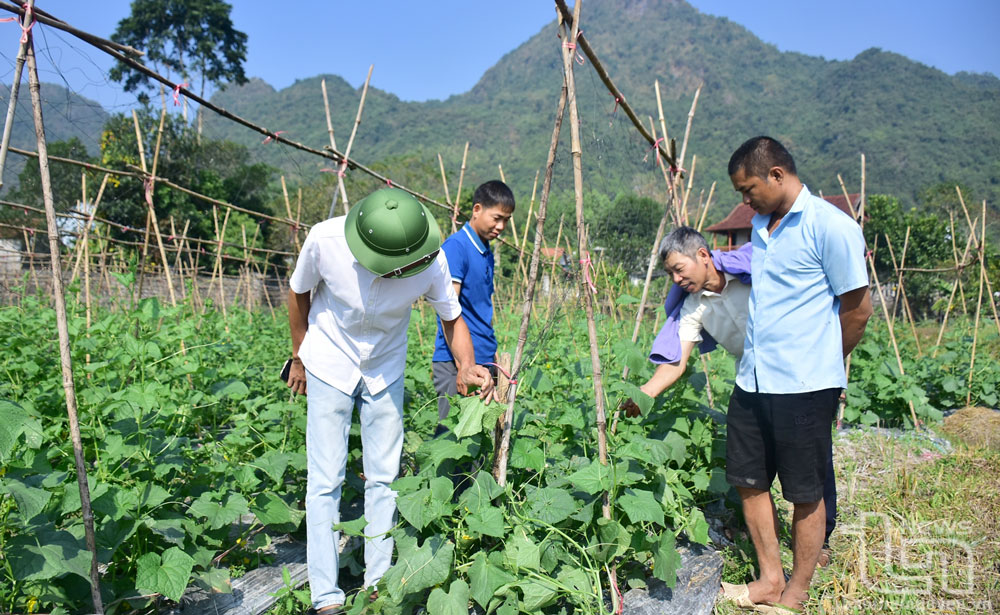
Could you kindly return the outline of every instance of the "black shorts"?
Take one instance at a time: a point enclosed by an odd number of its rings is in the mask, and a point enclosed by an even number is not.
[[[817,502],[823,498],[829,452],[832,445],[832,428],[841,389],[837,388],[802,393],[784,394],[750,393],[736,386],[730,400],[727,421],[727,482],[733,486],[765,490],[769,490],[776,474],[781,481],[783,497],[791,503]]]

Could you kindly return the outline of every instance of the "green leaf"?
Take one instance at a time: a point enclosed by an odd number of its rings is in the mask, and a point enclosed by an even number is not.
[[[234,522],[239,519],[241,515],[249,513],[248,503],[244,497],[237,493],[229,495],[224,506],[213,500],[214,493],[206,492],[191,504],[188,512],[197,517],[206,518],[210,529],[217,529]]]
[[[418,546],[418,538],[411,527],[402,532],[394,532],[398,556],[397,561],[386,573],[383,578],[391,597],[398,599],[410,593],[415,593],[444,582],[451,572],[454,552],[454,544],[437,535],[431,537]]]
[[[561,489],[548,487],[536,489],[528,493],[528,498],[531,503],[529,515],[538,520],[553,525],[562,521],[574,513],[578,507],[577,501],[567,492]]]
[[[0,399],[0,460],[5,460],[12,450],[17,440],[24,430],[29,418],[28,414],[20,405],[8,400]]]
[[[541,608],[554,602],[558,595],[558,588],[550,581],[538,579],[530,579],[532,580],[521,581],[518,585],[522,592],[522,610],[529,613],[537,613]]]
[[[672,430],[663,440],[670,449],[670,459],[675,465],[679,466],[683,464],[687,456],[687,446],[688,440],[684,436]]]
[[[305,514],[304,512],[293,508],[272,492],[261,492],[254,500],[249,509],[263,525],[279,525],[290,524],[298,526]]]
[[[211,568],[208,570],[196,573],[194,580],[197,585],[206,591],[216,593],[231,594],[233,590],[228,569],[218,568]]]
[[[490,601],[498,589],[516,580],[514,576],[488,562],[485,553],[481,552],[476,554],[468,573],[470,584],[470,593],[472,597],[483,609],[487,609]]]
[[[693,542],[704,545],[708,544],[709,538],[708,531],[709,527],[704,515],[703,511],[697,508],[692,508],[689,514],[688,520],[687,531],[689,537]]]
[[[221,398],[244,399],[251,393],[246,384],[241,381],[233,379],[219,382],[211,387],[211,393],[215,396]]]
[[[543,450],[539,445],[538,441],[528,438],[518,438],[515,441],[510,454],[510,467],[529,469],[540,472],[544,469],[545,459]]]
[[[482,535],[487,535],[499,538],[503,538],[505,534],[505,530],[503,513],[500,509],[493,506],[481,508],[477,513],[465,517],[469,527],[472,532]]]
[[[99,553],[99,561],[103,563],[110,562],[114,554],[121,545],[133,535],[140,525],[138,521],[131,519],[119,519],[117,520],[109,520],[102,524],[96,531],[96,542]]]
[[[639,303],[639,299],[623,292],[616,300],[617,305],[628,305],[632,304]]]
[[[22,534],[12,538],[5,548],[14,577],[20,580],[35,580],[56,578],[68,573],[76,574],[90,583],[91,553],[84,548],[83,540],[64,530],[55,530],[50,526],[35,535]]]
[[[592,495],[608,490],[611,485],[611,469],[608,465],[602,464],[597,460],[591,460],[589,464],[578,470],[569,476],[568,479],[573,486],[584,491],[589,494]]]
[[[618,497],[616,505],[625,512],[633,523],[649,522],[664,525],[664,516],[662,507],[656,500],[652,492],[640,489],[626,489],[624,493]]]
[[[448,459],[460,459],[475,456],[479,451],[479,442],[473,439],[468,439],[458,442],[450,438],[447,435],[424,441],[417,452],[418,461],[422,472],[436,470],[441,463]]]
[[[483,429],[483,418],[487,410],[486,405],[478,396],[459,397],[456,404],[460,410],[459,422],[453,430],[456,437],[460,439],[472,436],[481,433]]]
[[[507,541],[504,551],[504,556],[506,564],[511,568],[516,570],[522,568],[532,570],[537,570],[540,566],[540,560],[541,554],[538,546],[530,540],[523,528],[517,528],[513,534],[513,538]]]
[[[149,552],[141,556],[136,563],[137,569],[135,590],[145,593],[158,593],[174,601],[179,601],[187,586],[194,563],[194,559],[178,547],[171,547],[161,554]]]
[[[493,476],[489,472],[479,471],[476,475],[475,479],[472,485],[463,492],[459,499],[460,504],[469,514],[476,514],[485,507],[492,507],[492,501],[505,491],[499,486]]]
[[[275,450],[271,450],[258,458],[255,464],[268,475],[276,484],[280,484],[283,476],[293,456],[289,453],[279,451]]]
[[[668,587],[673,588],[676,583],[676,572],[681,563],[681,558],[675,547],[675,535],[668,529],[663,532],[653,552],[654,561],[653,570],[653,575],[666,583]]]
[[[418,529],[423,529],[433,521],[446,515],[452,511],[453,507],[450,501],[437,498],[431,488],[425,488],[416,492],[403,495],[397,497],[397,509],[406,521]]]
[[[8,491],[14,498],[22,521],[26,523],[42,512],[52,496],[51,492],[27,484],[15,478],[5,478],[4,482]]]
[[[431,593],[428,599],[427,608],[428,615],[469,615],[469,586],[460,578],[451,583],[450,590],[446,593],[442,588],[435,588]]]
[[[367,521],[363,516],[356,519],[344,522],[338,523],[333,526],[335,530],[340,531],[350,536],[364,536],[364,531],[367,525]]]
[[[186,533],[183,527],[183,520],[178,518],[156,519],[147,519],[144,520],[145,525],[153,532],[169,542],[182,547],[186,537]]]

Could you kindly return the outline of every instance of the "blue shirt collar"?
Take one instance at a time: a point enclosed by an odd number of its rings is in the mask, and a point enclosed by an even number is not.
[[[812,196],[806,185],[804,183],[796,199],[786,215],[801,213],[804,209],[806,204]],[[761,233],[766,242],[768,235],[766,231],[771,215],[755,214],[751,222],[754,230]]]
[[[465,234],[481,255],[487,251],[487,247],[478,235],[472,228],[468,222],[462,227]]]

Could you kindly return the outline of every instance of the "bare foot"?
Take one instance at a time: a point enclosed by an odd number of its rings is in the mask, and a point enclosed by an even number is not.
[[[782,579],[775,583],[766,581],[765,579],[759,579],[748,584],[749,594],[750,598],[753,602],[758,604],[763,603],[767,604],[779,601],[782,597],[785,586],[784,580]]]
[[[803,590],[795,590],[794,588],[786,586],[785,590],[781,594],[780,600],[776,601],[776,604],[793,610],[800,611],[804,602],[805,602],[809,599],[808,592]]]

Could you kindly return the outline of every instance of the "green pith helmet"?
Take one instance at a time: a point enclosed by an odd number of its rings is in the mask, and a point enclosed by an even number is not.
[[[383,188],[369,195],[349,211],[345,224],[346,239],[351,252],[361,265],[379,276],[401,278],[412,276],[427,268],[436,256],[441,244],[441,235],[438,225],[426,207],[408,193],[398,188]]]

